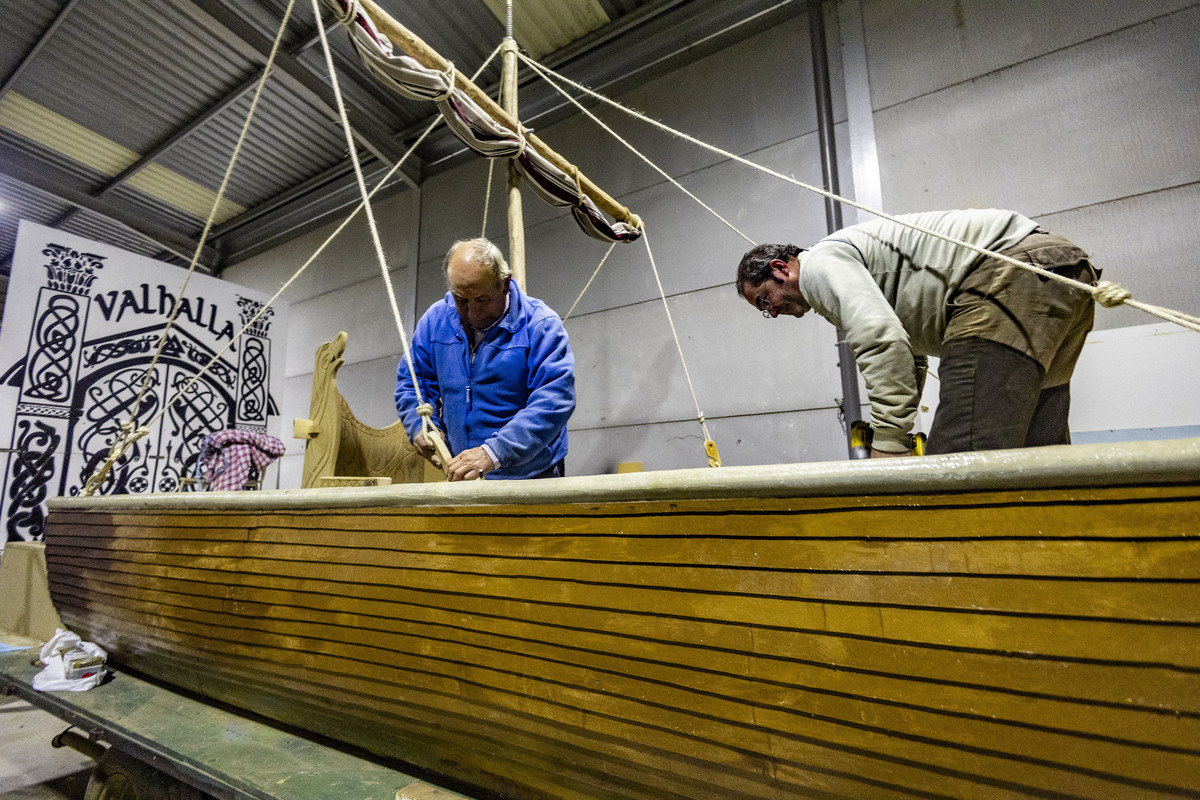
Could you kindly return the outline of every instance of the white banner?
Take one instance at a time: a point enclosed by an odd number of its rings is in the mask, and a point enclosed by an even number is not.
[[[3,494],[0,513],[6,531],[2,541],[39,540],[44,530],[46,497],[76,494],[106,457],[121,423],[127,421],[187,273],[180,268],[27,221],[20,222],[0,334],[0,439]],[[282,388],[287,304],[276,303],[212,365],[194,386],[176,400],[172,399],[268,300],[269,296],[197,273],[191,279],[140,406],[137,425],[147,424],[171,401],[169,409],[116,465],[99,491],[108,494],[179,490],[181,479],[194,476],[198,453],[206,435],[234,427],[280,436],[280,424],[271,387]]]

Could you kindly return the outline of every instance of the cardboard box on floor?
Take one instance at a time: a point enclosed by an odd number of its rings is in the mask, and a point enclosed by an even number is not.
[[[44,550],[44,544],[29,542],[8,542],[0,555],[0,630],[42,641],[48,640],[63,624],[50,599]]]

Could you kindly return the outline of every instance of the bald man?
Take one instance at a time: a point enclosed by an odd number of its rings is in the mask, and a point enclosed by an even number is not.
[[[575,407],[574,360],[561,318],[541,301],[522,293],[498,248],[486,238],[456,241],[443,260],[449,292],[423,315],[415,330],[410,351],[424,401],[434,406],[432,424],[445,434],[452,458],[447,467],[448,480],[549,478],[564,476],[568,445],[566,425]],[[411,439],[425,457],[440,468],[440,460],[423,434],[417,399],[406,359],[399,363],[395,399],[397,410]]]

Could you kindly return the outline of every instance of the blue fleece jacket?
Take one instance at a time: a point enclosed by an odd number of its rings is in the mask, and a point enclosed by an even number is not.
[[[424,400],[434,406],[433,424],[446,433],[452,455],[486,443],[501,465],[486,476],[490,479],[522,479],[540,474],[567,455],[567,425],[575,406],[574,359],[561,318],[541,301],[521,293],[515,281],[510,281],[508,311],[487,333],[472,361],[469,343],[450,293],[428,309],[417,325],[410,350]],[[400,359],[395,394],[396,407],[410,438],[422,429],[417,400],[406,360]]]

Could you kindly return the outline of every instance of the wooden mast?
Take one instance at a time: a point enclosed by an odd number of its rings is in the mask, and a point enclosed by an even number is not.
[[[509,254],[508,260],[513,276],[523,293],[526,289],[525,252],[522,200],[520,190],[521,179],[514,160],[509,158],[507,171]],[[504,110],[515,120],[519,120],[517,88],[518,62],[517,48],[513,34],[512,0],[507,1],[506,37],[502,44],[501,98]]]
[[[367,12],[378,29],[424,67],[449,73],[450,63],[421,39],[394,19],[373,0],[360,0],[360,7]],[[583,174],[578,174],[579,185],[600,210],[619,222],[624,222],[640,229],[641,225],[635,215],[605,192]],[[454,77],[455,85],[464,92],[498,122],[517,131],[520,123],[460,72],[456,71]],[[549,147],[534,134],[526,133],[526,144],[560,170],[571,176],[577,175],[576,167]]]

